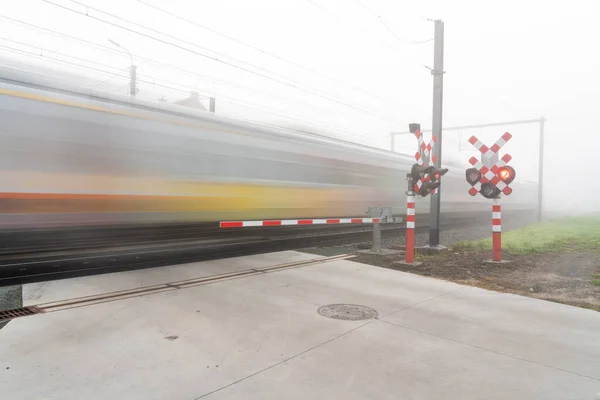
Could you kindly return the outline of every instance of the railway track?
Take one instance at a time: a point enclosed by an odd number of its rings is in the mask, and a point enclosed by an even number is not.
[[[187,224],[131,226],[100,228],[45,230],[41,229],[37,231],[17,232],[12,231],[0,232],[0,259],[13,256],[17,258],[39,253],[61,251],[93,250],[121,246],[133,246],[159,243],[164,244],[177,243],[181,241],[219,239],[228,240],[233,238],[240,239],[257,236],[270,237],[285,234],[307,234],[327,232],[339,232],[349,230],[348,225],[324,226],[313,225],[309,226],[283,227],[261,227],[234,229],[221,229],[215,224]],[[361,229],[371,229],[366,225]],[[358,227],[354,225],[352,229]]]
[[[104,242],[102,248],[87,247],[83,250],[72,247],[51,252],[39,250],[34,252],[5,255],[0,258],[0,286],[29,283],[138,269],[172,265],[206,260],[277,251],[299,249],[320,246],[329,246],[368,241],[372,239],[372,227],[368,225],[355,227],[328,227],[324,229],[317,227],[285,228],[252,228],[229,232],[218,237],[210,237],[210,235],[187,236],[193,229],[186,231],[185,239],[175,239],[163,234],[162,241],[155,237],[146,241]],[[445,215],[441,222],[441,228],[448,229],[489,224],[489,218],[462,215]],[[382,227],[382,236],[402,235],[405,229],[402,224],[389,224]],[[417,232],[426,232],[429,226],[422,225],[417,227]],[[206,234],[212,231],[199,229]]]

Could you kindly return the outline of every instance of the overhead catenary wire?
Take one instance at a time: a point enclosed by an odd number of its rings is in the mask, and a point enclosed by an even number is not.
[[[72,80],[54,75],[45,74],[38,71],[33,71],[28,69],[17,67],[13,65],[5,64],[0,61],[0,65],[2,68],[6,68],[15,70],[23,72],[30,74],[48,78],[52,78],[54,80],[58,80],[66,83],[73,84]],[[81,85],[81,88],[86,89],[95,90],[97,85],[93,84],[94,85]],[[14,51],[7,49],[3,50],[10,53],[16,54],[27,55],[20,51]],[[129,82],[126,84],[117,90],[123,89],[125,87],[129,86]]]
[[[169,64],[138,55],[136,55],[136,60],[143,61],[168,69],[172,69],[186,73],[196,77],[203,77],[214,82],[219,82],[268,96],[281,99],[286,101],[303,105],[314,109],[349,116],[347,112],[317,106],[298,100],[292,99],[273,93],[258,89],[245,85],[222,79],[217,78],[186,69],[181,67]],[[120,56],[126,56],[122,52],[110,46],[106,46],[60,32],[7,17],[0,14],[0,19],[2,19],[34,29],[69,40],[81,43],[87,46],[92,46],[102,50],[107,51]],[[376,116],[368,116],[372,118],[379,118]],[[11,39],[2,38],[6,41]],[[39,46],[31,46],[36,48]],[[20,43],[15,41],[13,42]]]
[[[82,12],[48,0],[41,0],[41,1],[54,6],[116,27],[150,39],[200,56],[258,76],[293,88],[310,94],[339,104],[358,111],[362,113],[378,116],[380,119],[397,124],[404,121],[369,110],[361,106],[356,106],[311,86],[304,84],[303,87],[291,82],[290,78],[284,77],[284,80],[255,71],[228,61],[223,60],[218,57],[205,54],[186,47],[130,28],[92,15],[88,12]],[[176,40],[189,45],[204,49],[200,46],[176,37],[161,32],[137,23],[87,5],[75,0],[67,0],[84,7],[120,20]],[[247,65],[253,66],[242,61],[236,60]],[[278,74],[268,71],[273,75],[277,76]],[[214,52],[212,50],[207,51]],[[224,56],[228,58],[232,57]]]
[[[373,138],[362,134],[333,127],[301,116],[286,114],[276,111],[229,96],[222,96],[220,99],[234,105],[276,116],[288,119],[311,124],[333,132],[337,132],[365,138],[372,140]],[[94,71],[123,78],[130,78],[126,75],[122,75],[112,72],[59,59],[35,53],[29,52],[25,50],[17,49],[2,45],[0,45],[0,48],[10,52],[36,57],[40,57],[51,61],[70,66]],[[171,90],[188,94],[188,91],[179,89],[166,85],[164,85],[142,79],[138,79],[139,82],[146,83]],[[93,86],[86,87],[93,89]],[[208,98],[206,96],[202,98]]]
[[[265,95],[271,98],[275,98],[283,100],[287,102],[293,103],[297,104],[320,111],[324,111],[329,113],[333,113],[346,116],[351,116],[347,112],[335,110],[328,109],[298,100],[291,99],[275,94],[264,91],[247,86],[234,83],[228,81],[216,80],[214,78],[208,77],[204,75],[199,75],[195,74],[195,75],[199,76],[203,76],[209,79],[217,81],[224,82],[229,85],[234,86],[257,93]],[[182,72],[187,72],[193,75],[194,73],[184,69],[181,69]],[[162,80],[162,77],[157,79]],[[217,95],[217,93],[214,94]]]
[[[400,37],[391,29],[382,16],[371,8],[365,5],[363,1],[359,0],[355,0],[358,4],[368,11],[374,15],[379,22],[394,38],[403,43],[408,44],[422,44],[427,43],[433,41],[433,38],[427,39],[428,40],[415,41],[407,40]]]
[[[348,133],[352,135],[367,138],[369,137],[356,132],[339,129],[313,120],[300,117],[295,115],[285,114],[278,111],[274,111],[263,106],[233,97],[229,96],[220,96],[221,100],[229,100],[231,104],[237,105],[246,108],[286,118],[303,122],[308,122],[316,126],[333,131],[338,131],[342,133]],[[43,55],[43,51],[56,54],[65,57],[69,57],[81,61],[88,62],[87,60],[52,50],[41,49],[42,53],[38,54],[22,50],[0,45],[0,48],[4,48],[10,50],[20,52],[30,56],[41,57],[56,62],[79,68],[87,69],[106,74],[110,74],[114,77],[128,78],[128,75],[122,75],[92,67],[82,65],[71,62],[50,57]],[[156,83],[157,80],[172,84],[170,85],[185,86],[181,84],[163,79],[150,76],[145,76],[153,81],[138,78],[138,82],[145,83],[187,94],[186,90],[167,85]],[[36,48],[37,46],[30,45],[4,38],[0,39],[17,43]],[[118,70],[117,68],[101,63],[94,63],[97,65]],[[208,98],[206,95],[200,98]]]
[[[359,31],[363,34],[371,37],[376,41],[386,46],[387,47],[391,47],[389,43],[386,42],[379,39],[362,28],[351,23],[346,20],[340,16],[336,13],[324,7],[315,1],[313,0],[304,0],[311,4],[315,7],[329,14],[342,23],[349,26],[354,29]],[[417,42],[413,42],[402,39],[395,34],[384,22],[380,20],[391,34],[395,37],[394,38],[405,44],[419,44],[426,43],[434,39],[430,39],[423,41]]]
[[[278,98],[293,103],[301,104],[314,109],[347,116],[352,116],[348,112],[316,106],[302,101],[288,98],[283,96],[258,89],[245,85],[213,77],[183,68],[145,57],[136,55],[137,61],[144,61],[164,68],[177,70],[198,77],[202,77],[215,82],[219,82],[275,98]],[[56,31],[4,16],[0,15],[0,19],[4,19],[10,22],[15,23],[34,29],[53,35],[69,40],[74,41],[106,51],[110,52],[119,56],[126,56],[122,52],[112,47],[103,45]],[[372,118],[380,118],[377,116],[367,115]],[[39,46],[31,46],[36,48]]]
[[[118,20],[149,31],[154,33],[186,44],[186,45],[195,47],[211,53],[215,54],[215,57],[207,56],[213,59],[221,57],[220,61],[225,61],[222,59],[228,59],[275,76],[281,79],[289,81],[288,83],[295,84],[295,80],[288,77],[269,70],[263,67],[253,64],[205,47],[189,41],[161,31],[157,29],[150,27],[144,25],[131,20],[100,9],[81,2],[76,0],[66,0],[86,8],[86,12],[84,13],[54,2],[49,0],[41,0],[41,1],[79,14],[84,15],[121,28],[123,27],[108,21],[99,19],[90,15],[89,10],[92,10]],[[227,62],[227,65],[232,65],[232,62]],[[233,64],[234,67],[239,68],[239,66]],[[128,28],[124,28],[126,29],[132,31]],[[131,31],[134,33],[139,33],[137,32]]]
[[[6,51],[34,57],[39,57],[54,62],[81,69],[86,69],[92,71],[98,72],[104,74],[128,79],[131,78],[127,75],[122,75],[118,73],[112,72],[89,66],[78,64],[73,62],[52,57],[45,55],[32,52],[7,46],[0,45],[0,47]],[[167,89],[174,90],[179,92],[188,94],[190,92],[183,90],[178,89],[168,86],[159,84],[155,82],[145,81],[147,80],[138,79],[138,82],[146,83]],[[63,55],[62,53],[46,50],[48,52],[53,52],[58,54]],[[73,57],[73,58],[77,59],[77,57]]]
[[[86,62],[92,62],[86,59],[68,54],[63,53],[55,50],[45,49],[39,46],[34,45],[12,39],[9,39],[4,37],[0,37],[0,40],[10,42],[24,46],[29,47],[40,50],[40,56],[44,57],[43,56],[43,52],[49,52],[81,61]],[[116,70],[121,71],[124,69],[122,68],[115,67],[107,64],[94,61],[93,64]]]
[[[334,138],[321,134],[287,126],[283,126],[262,121],[240,118],[235,118],[237,120],[260,126],[270,128],[278,129],[305,134],[326,139],[340,141],[351,144],[357,144],[346,140],[338,138]],[[73,83],[70,79],[63,78],[55,76],[32,71],[25,69],[16,67],[12,65],[8,65],[0,63],[1,67],[13,69],[35,75],[41,76],[55,80],[60,80],[67,83]],[[128,83],[110,92],[117,92],[129,86],[129,83]],[[94,89],[95,85],[82,86],[87,89]],[[367,138],[371,140],[373,138]],[[365,145],[371,147],[373,146]]]
[[[353,84],[345,82],[311,68],[305,66],[293,61],[267,51],[257,46],[250,44],[206,26],[165,9],[149,3],[143,0],[136,0],[140,3],[146,6],[175,18],[212,33],[232,41],[238,44],[245,46],[263,54],[284,62],[324,78],[340,84],[348,86],[360,93],[376,98],[389,103],[392,103],[397,101],[366,90]]]
[[[93,86],[93,88],[97,88],[107,83],[113,79],[115,77],[109,77],[108,79],[104,80]],[[126,86],[130,84],[128,82],[128,84]]]

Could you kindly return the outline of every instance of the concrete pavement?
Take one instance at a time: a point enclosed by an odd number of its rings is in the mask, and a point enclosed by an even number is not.
[[[0,331],[0,399],[97,399],[116,398],[139,399],[446,399],[600,399],[600,313],[554,303],[488,291],[343,260],[248,277],[13,320]],[[286,252],[244,257],[23,286],[26,305],[213,274],[312,259],[318,256],[295,252]],[[323,317],[317,311],[319,306],[342,303],[363,305],[377,310],[380,318],[363,321],[334,320]]]

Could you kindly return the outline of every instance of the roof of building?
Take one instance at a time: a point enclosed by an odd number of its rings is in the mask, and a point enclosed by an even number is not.
[[[191,91],[190,96],[184,99],[177,101],[173,102],[172,104],[198,109],[203,111],[207,111],[206,107],[202,104],[200,100],[199,93],[196,91]]]

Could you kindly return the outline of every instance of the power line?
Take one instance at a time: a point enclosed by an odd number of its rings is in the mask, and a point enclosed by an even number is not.
[[[366,31],[362,28],[351,23],[347,21],[336,13],[322,6],[316,2],[312,0],[305,0],[309,3],[323,11],[331,15],[338,20],[343,23],[359,31],[363,34],[371,37],[371,38],[387,47],[391,48],[389,43],[383,41],[374,36]],[[397,39],[404,43],[413,44],[421,44],[419,43],[413,43],[404,40],[394,35]],[[394,33],[390,31],[392,34]]]
[[[336,141],[340,141],[348,144],[357,145],[383,150],[382,148],[376,147],[371,145],[359,144],[342,139],[338,138],[334,138],[320,134],[296,128],[265,123],[261,121],[246,119],[241,119],[242,121],[265,127],[271,128],[275,128],[288,131],[300,133]],[[364,137],[372,141],[375,137],[367,137],[360,135],[358,136]]]
[[[131,20],[99,9],[76,0],[67,0],[86,8],[135,26],[186,44],[212,53],[219,57],[227,58],[234,61],[251,67],[289,81],[294,84],[294,80],[286,76],[281,75],[267,69],[239,59],[227,55],[180,38],[166,33],[161,32],[161,31],[138,23]],[[40,0],[42,1],[61,8],[105,22],[123,29],[131,30],[128,28],[117,25],[109,21],[102,20],[96,17],[91,16],[89,12],[83,13],[65,6],[53,2],[49,0]],[[240,69],[239,66],[229,63],[228,64]],[[214,57],[203,55],[212,59],[216,59],[218,57]],[[131,32],[138,33],[133,31]]]
[[[307,119],[304,117],[295,116],[295,115],[284,114],[274,111],[262,108],[257,108],[251,105],[248,105],[249,103],[244,104],[239,101],[228,101],[232,104],[241,106],[245,108],[251,109],[267,113],[273,115],[301,122],[308,123],[323,128],[327,130],[334,131],[341,133],[348,134],[365,138],[371,140],[374,138],[352,131],[348,131],[317,122],[313,120]],[[229,97],[223,97],[227,100]]]
[[[345,82],[298,63],[272,53],[258,47],[222,33],[214,29],[207,27],[196,22],[159,7],[142,0],[136,0],[139,2],[149,7],[195,26],[242,45],[281,61],[282,61],[337,83],[348,86],[357,91],[390,103],[397,101],[368,91],[353,84]]]
[[[39,57],[58,63],[74,67],[81,69],[85,69],[117,77],[125,78],[129,79],[130,77],[126,75],[121,75],[113,72],[107,71],[101,69],[83,65],[68,61],[40,54],[33,53],[25,50],[13,48],[8,46],[0,45],[0,47],[10,52],[17,53],[34,57]],[[169,86],[163,85],[153,82],[138,79],[139,82],[145,83],[156,86],[177,91],[188,94],[190,92],[177,89]],[[71,57],[62,53],[46,50],[46,51],[69,57]],[[78,57],[72,57],[76,59]]]
[[[72,80],[57,76],[42,73],[28,70],[23,68],[16,67],[13,65],[1,64],[3,68],[7,68],[28,73],[31,74],[49,78],[52,78],[52,80],[59,80],[68,83],[73,84]],[[14,51],[9,49],[5,49],[6,52],[16,54],[21,54],[26,52],[20,50]],[[94,89],[97,85],[83,85],[82,87],[86,89]],[[119,90],[129,85],[128,83],[119,89]],[[26,55],[28,54],[23,54]]]
[[[17,40],[0,37],[0,40],[6,41],[40,50],[40,56],[43,57],[43,53],[44,51],[53,53],[81,61],[86,62],[92,62],[86,59],[52,50],[45,49],[38,46],[18,41]],[[94,64],[102,66],[108,68],[117,70],[121,71],[124,69],[120,68],[114,67],[110,65],[98,62],[93,62]]]
[[[307,122],[313,125],[321,127],[328,130],[371,139],[373,138],[354,132],[340,129],[318,122],[295,115],[283,114],[279,112],[268,109],[261,106],[228,96],[223,96],[219,98],[224,99],[231,104],[246,108],[281,117],[302,122]],[[80,68],[96,71],[102,73],[125,78],[129,77],[125,75],[122,75],[92,67],[86,66],[68,61],[58,59],[51,57],[29,52],[24,50],[12,48],[7,46],[0,45],[0,47],[10,52],[36,57],[40,57],[58,63]],[[153,82],[138,79],[139,82],[146,83],[172,90],[188,94],[189,92],[169,86],[163,85]],[[69,57],[71,57],[62,53],[46,50],[46,51]]]
[[[274,128],[290,131],[302,133],[327,139],[341,141],[352,144],[357,144],[342,139],[334,138],[320,134],[306,131],[296,128],[266,123],[259,121],[240,118],[236,118],[238,120],[265,127]],[[25,72],[27,73],[63,81],[72,84],[72,80],[59,77],[52,75],[44,74],[39,72],[35,72],[13,66],[12,65],[0,64],[3,67]],[[119,91],[130,85],[128,83],[112,91],[113,92]],[[88,85],[82,87],[89,89],[94,89],[96,85]],[[19,54],[23,51],[17,50],[18,51],[4,50],[13,53]],[[355,135],[372,140],[373,138],[358,134]],[[240,105],[229,101],[224,101],[231,104]],[[350,132],[340,131],[346,133],[352,133]],[[242,105],[240,106],[244,107],[246,106]]]
[[[220,82],[245,89],[254,92],[281,99],[290,102],[295,103],[318,110],[347,116],[351,115],[346,112],[319,107],[302,101],[291,99],[257,89],[247,86],[238,84],[225,80],[215,78],[202,74],[197,73],[189,70],[136,55],[136,59],[145,61],[167,68],[175,69],[196,76],[201,76],[211,80]],[[110,47],[101,45],[55,31],[33,25],[20,21],[13,20],[27,26],[62,37],[97,47],[98,48],[109,51],[120,56],[124,54],[123,53]],[[89,61],[84,59],[51,50],[45,50],[43,51],[53,52],[60,55],[87,62]],[[34,48],[40,47],[9,39],[0,37],[0,39]],[[163,79],[147,76],[148,78],[161,80],[168,83],[183,86],[178,83],[174,83]],[[97,87],[114,78],[113,76],[98,84]],[[100,63],[100,65],[113,69],[117,68],[104,64]],[[0,18],[11,19],[1,16]]]
[[[239,87],[250,91],[268,96],[274,98],[278,98],[285,101],[298,104],[307,107],[317,110],[347,116],[351,115],[346,112],[335,110],[328,109],[321,107],[313,105],[309,103],[298,100],[291,99],[281,96],[247,86],[234,83],[217,79],[216,81],[220,81],[230,85]],[[178,69],[185,72],[198,76],[203,76],[209,79],[214,80],[216,79],[201,74],[197,74],[190,71],[172,66],[171,68]],[[160,78],[156,78],[165,82],[170,82]],[[163,63],[157,62],[155,63],[159,65]],[[175,83],[173,83],[179,85],[181,84]]]
[[[218,58],[207,55],[191,49],[136,30],[90,15],[88,12],[84,13],[53,2],[49,0],[40,0],[46,3],[96,20],[145,37],[180,49],[207,58],[261,77],[305,92],[328,100],[367,114],[374,115],[389,122],[399,123],[391,117],[387,116],[355,106],[330,95],[318,89],[305,84],[306,88],[298,86],[294,83],[287,82],[283,80],[271,77]],[[213,51],[194,44],[170,35],[162,33],[156,30],[118,16],[108,13],[75,0],[68,0],[90,9],[142,28],[149,30],[199,48],[213,52]],[[276,76],[280,76],[287,80],[291,79],[268,70],[258,67]],[[255,67],[251,64],[238,60],[228,56],[225,56],[241,63]]]
[[[128,83],[114,90],[111,91],[113,92],[118,92],[131,85],[129,84],[131,83]],[[92,87],[94,88],[97,86]]]
[[[114,78],[112,77],[107,78],[109,79],[104,80],[93,86],[94,89],[108,82]],[[130,83],[126,84],[126,86],[129,85],[129,84]]]
[[[403,43],[410,44],[421,44],[433,41],[433,38],[421,41],[412,41],[401,38],[394,32],[392,30],[389,26],[385,21],[382,16],[369,7],[364,4],[361,0],[355,0],[356,2],[368,11],[372,13],[377,19],[380,23],[394,38]]]

